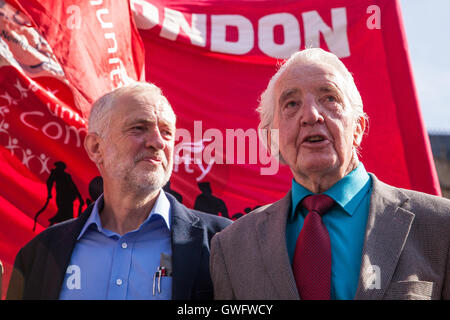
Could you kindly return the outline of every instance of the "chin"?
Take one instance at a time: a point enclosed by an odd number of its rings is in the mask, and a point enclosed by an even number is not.
[[[162,187],[165,179],[164,180],[164,176],[160,175],[149,175],[140,180],[140,184],[145,186],[149,186],[149,185],[153,186],[154,189],[158,189]]]
[[[298,165],[299,171],[304,172],[306,176],[310,173],[315,173],[313,174],[321,173],[332,172],[336,170],[339,166],[339,163],[333,159],[324,159],[319,158],[317,159],[313,159],[305,161],[305,160],[301,161]]]
[[[155,186],[153,187],[157,189],[161,188],[169,181],[171,172],[166,172],[161,169],[162,170],[158,170],[155,172],[147,173],[147,174],[143,176],[142,183],[143,184]]]

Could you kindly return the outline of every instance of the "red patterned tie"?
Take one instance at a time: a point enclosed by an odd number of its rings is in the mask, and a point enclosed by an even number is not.
[[[320,194],[305,197],[302,201],[302,205],[308,210],[303,226],[297,240],[293,263],[293,271],[300,297],[306,300],[330,300],[331,273],[331,248],[329,234],[325,226],[322,221],[322,216],[334,205],[334,200],[326,195]]]

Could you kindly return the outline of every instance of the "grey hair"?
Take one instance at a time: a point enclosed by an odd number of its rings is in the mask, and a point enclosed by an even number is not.
[[[89,117],[88,128],[88,133],[95,133],[103,137],[110,125],[111,115],[113,109],[116,101],[117,101],[122,97],[127,95],[142,96],[146,96],[151,97],[152,101],[156,107],[163,106],[167,106],[173,113],[173,109],[167,99],[162,93],[161,89],[152,83],[133,81],[104,95],[94,102],[91,108]]]
[[[260,134],[261,141],[266,148],[268,148],[266,138],[268,133],[273,127],[274,113],[276,109],[275,85],[283,73],[292,65],[302,63],[317,63],[330,65],[338,71],[345,81],[344,91],[347,96],[354,111],[356,119],[364,118],[368,122],[368,115],[363,111],[363,102],[355,83],[352,75],[336,55],[319,48],[310,48],[295,53],[287,60],[283,63],[275,74],[270,80],[266,89],[261,95],[259,105],[256,110],[259,114],[260,120],[258,127]],[[275,140],[271,138],[271,150],[279,150]]]

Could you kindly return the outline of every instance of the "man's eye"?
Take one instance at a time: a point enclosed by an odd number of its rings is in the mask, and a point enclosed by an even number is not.
[[[296,101],[290,101],[286,103],[285,107],[288,108],[296,107],[298,104]]]
[[[171,137],[172,135],[172,131],[170,130],[162,130],[161,133],[163,136]]]
[[[131,130],[136,131],[144,131],[145,129],[145,127],[143,126],[135,126],[131,128]]]
[[[334,96],[328,95],[330,96],[326,96],[325,99],[326,102],[336,102],[338,101],[336,97]]]

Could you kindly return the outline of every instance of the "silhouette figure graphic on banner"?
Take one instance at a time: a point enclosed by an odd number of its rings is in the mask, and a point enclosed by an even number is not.
[[[56,202],[58,210],[54,217],[49,219],[50,225],[70,219],[74,217],[73,210],[74,201],[78,198],[80,203],[79,214],[81,213],[84,202],[81,195],[71,177],[66,171],[65,173],[66,165],[64,162],[59,161],[55,163],[55,168],[51,170],[51,173],[47,181],[48,198],[51,198],[52,189],[54,184],[56,191]]]
[[[216,215],[220,215],[223,217],[229,218],[228,214],[228,210],[224,201],[221,199],[212,195],[212,190],[209,182],[202,182],[198,183],[198,187],[202,192],[196,199],[194,206],[194,209]]]
[[[93,178],[89,184],[89,192],[90,198],[86,199],[86,202],[87,206],[96,201],[98,198],[103,192],[103,180],[101,176],[96,176],[98,177]]]
[[[232,219],[233,221],[238,219],[243,216],[244,216],[244,214],[240,212],[236,213],[232,216]]]
[[[163,188],[164,191],[169,193],[175,197],[181,204],[182,202],[182,195],[177,192],[174,190],[170,188],[171,184],[171,183],[169,180],[166,185]]]
[[[244,213],[240,212],[236,213],[232,216],[232,219],[233,221],[238,219],[243,216],[260,207],[262,206],[260,205],[258,205],[252,208],[250,207],[246,207],[244,210]]]
[[[47,180],[47,186],[48,194],[46,202],[42,209],[37,212],[35,216],[33,231],[35,230],[37,218],[47,207],[49,202],[52,197],[52,189],[55,184],[57,212],[53,217],[49,219],[50,225],[74,218],[73,211],[74,201],[78,198],[80,203],[79,210],[79,214],[81,213],[84,202],[81,195],[71,177],[66,171],[65,173],[66,165],[64,162],[59,161],[54,163],[55,168],[51,170],[50,176]]]

